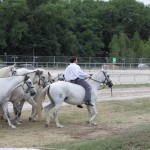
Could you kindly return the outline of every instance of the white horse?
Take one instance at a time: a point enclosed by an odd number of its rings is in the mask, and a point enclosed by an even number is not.
[[[52,83],[59,81],[63,81],[64,79],[64,74],[62,73],[50,73],[51,76],[50,81]]]
[[[23,88],[25,84],[29,92],[32,96],[36,93],[32,82],[30,78],[27,75],[23,76],[15,76],[4,78],[0,78],[0,88],[1,86],[0,95],[0,104],[2,107],[4,113],[10,127],[11,126],[12,128],[16,128],[15,127],[11,122],[9,117],[8,108],[8,101],[9,101],[13,91],[23,83]]]
[[[38,100],[39,95],[45,86],[54,81],[53,80],[51,73],[48,73],[50,72],[44,69],[39,68],[41,69],[38,68],[38,70],[43,71],[43,75],[45,80],[44,81],[44,85],[42,86],[38,86],[37,84],[35,85],[36,89],[36,93],[37,92],[35,96],[33,98],[38,107],[39,109],[39,107],[42,108],[42,107],[41,103],[37,103],[37,98]],[[38,110],[34,107],[32,107],[32,112],[30,118],[29,116],[29,121],[36,121],[37,117],[38,116],[36,115],[41,113],[36,111]],[[44,100],[46,95],[45,93]]]
[[[36,107],[36,105],[33,99],[30,95],[30,93],[23,88],[21,87],[23,86],[18,86],[12,93],[12,94],[10,98],[10,102],[12,102],[14,107],[16,108],[16,111],[14,108],[15,114],[17,114],[21,111],[17,112],[20,109],[18,108],[17,110],[17,107],[18,105],[19,107],[18,102],[22,104],[19,104],[23,106],[22,102],[23,104],[24,102],[20,100],[24,100],[23,99],[27,101],[32,105],[34,106],[32,107]],[[42,73],[44,72],[37,70],[29,70],[25,68],[20,69],[14,70],[13,69],[13,74],[19,76],[17,75],[22,75],[29,74],[27,75],[31,78],[32,82],[40,84],[42,82],[43,85],[44,83],[43,84],[44,79],[42,77]]]
[[[1,68],[0,71],[0,77],[4,77],[11,76],[15,73],[16,69],[15,68],[15,63],[14,65]]]
[[[44,75],[45,73],[46,81],[48,81],[44,83],[47,83],[44,85],[52,83],[59,81],[64,81],[64,74],[62,73],[49,73],[49,71],[43,69]],[[30,118],[29,116],[29,121],[36,121],[36,120],[37,115],[40,119],[41,116],[41,112],[42,113],[40,109],[38,109],[39,111],[38,113],[34,107],[32,107],[32,112]],[[41,98],[40,97],[41,91],[44,89],[40,87],[37,89],[37,93],[34,97],[34,101],[37,102],[37,99]],[[43,109],[42,102],[45,100],[46,94],[45,92],[45,94],[43,97],[42,96],[41,103],[38,103],[38,108],[39,108]]]
[[[49,113],[50,109],[54,107],[54,116],[57,127],[64,127],[59,123],[58,118],[58,113],[60,109],[62,106],[63,102],[74,105],[80,105],[85,103],[84,101],[85,95],[85,91],[83,87],[79,85],[70,83],[71,82],[59,81],[47,86],[43,89],[43,90],[41,94],[41,98],[43,94],[47,92],[48,95],[51,102],[51,103],[44,107],[45,110],[46,122],[45,126],[47,127],[48,126],[50,122],[50,118]],[[93,75],[91,79],[87,79],[87,82],[91,85],[92,89],[91,98],[91,103],[95,106],[91,106],[87,105],[88,112],[90,117],[89,121],[88,119],[89,124],[93,124],[96,125],[96,123],[94,122],[97,112],[95,103],[97,98],[97,90],[99,89],[100,85],[101,84],[105,84],[109,86],[110,88],[113,85],[107,74],[107,72],[103,71],[99,71],[99,72]]]
[[[43,69],[41,69],[29,70],[25,68],[20,68],[22,69],[17,69],[16,71],[16,75],[28,74],[32,80],[32,81],[34,84],[36,91],[36,95],[33,97],[32,97],[25,91],[21,88],[19,87],[13,91],[12,97],[11,98],[11,102],[14,103],[14,112],[16,116],[18,115],[18,117],[15,117],[15,120],[14,120],[16,124],[20,124],[18,120],[19,120],[19,117],[21,115],[21,111],[23,107],[25,101],[26,101],[32,105],[32,113],[30,118],[29,116],[29,120],[34,120],[34,116],[36,115],[36,99],[37,95],[41,89],[47,85],[45,84],[48,84],[50,79],[48,78],[50,78],[48,72],[47,72]],[[20,101],[20,103],[15,103],[16,101]]]

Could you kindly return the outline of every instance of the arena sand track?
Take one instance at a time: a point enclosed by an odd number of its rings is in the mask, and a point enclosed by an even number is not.
[[[97,98],[97,102],[102,101],[106,101],[123,100],[130,100],[138,98],[141,98],[150,97],[150,87],[135,87],[133,88],[116,88],[112,89],[112,97],[111,94],[111,89],[106,88],[99,90],[98,89]],[[30,104],[26,102],[23,108],[23,110],[31,109],[31,105]],[[49,99],[47,97],[44,103],[44,106],[48,104],[49,103]],[[12,105],[13,104],[9,103],[9,110],[12,111]],[[64,104],[65,106],[65,103]]]
[[[103,89],[98,91],[98,95],[97,104],[98,115],[96,119],[99,126],[89,126],[85,124],[87,117],[87,111],[85,105],[83,105],[84,109],[80,109],[72,105],[67,105],[62,108],[59,118],[61,123],[66,125],[63,129],[58,129],[55,124],[52,116],[52,120],[50,125],[47,129],[44,126],[45,121],[43,112],[43,120],[36,122],[29,122],[28,119],[31,110],[31,106],[27,102],[23,109],[24,110],[22,118],[22,124],[20,125],[14,130],[11,129],[6,122],[2,121],[0,125],[1,138],[0,143],[0,147],[42,147],[46,145],[50,145],[50,147],[55,147],[55,144],[59,141],[60,144],[71,142],[78,142],[78,140],[85,140],[101,138],[113,135],[120,134],[127,129],[131,129],[136,127],[136,126],[145,124],[150,123],[149,104],[147,100],[140,99],[146,97],[150,97],[150,87],[140,87],[136,88],[113,88],[113,94],[112,98],[110,89]],[[47,99],[44,104],[45,106],[50,101]],[[142,106],[139,108],[139,104],[142,104]],[[135,100],[136,98],[140,98],[139,100]],[[25,110],[29,109],[29,111]]]

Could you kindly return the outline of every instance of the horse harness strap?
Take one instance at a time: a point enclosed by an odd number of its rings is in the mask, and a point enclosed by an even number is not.
[[[99,83],[103,83],[104,84],[107,79],[106,74],[105,75],[104,71],[102,71],[105,77],[105,80],[102,82],[99,81],[91,78],[92,77],[88,78]]]
[[[34,88],[33,86],[30,87],[28,83],[28,82],[25,81],[23,85],[22,86],[22,87],[26,84],[28,88],[26,91],[26,93],[29,93],[29,89]],[[25,90],[24,87],[23,89]]]

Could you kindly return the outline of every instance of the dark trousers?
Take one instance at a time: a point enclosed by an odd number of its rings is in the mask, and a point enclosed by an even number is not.
[[[80,85],[85,89],[85,100],[84,98],[85,102],[90,102],[91,100],[91,87],[84,79],[80,79],[78,78],[74,80],[69,81],[72,83]]]

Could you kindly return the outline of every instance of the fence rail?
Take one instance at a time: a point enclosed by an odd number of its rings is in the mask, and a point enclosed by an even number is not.
[[[2,67],[14,64],[15,63],[17,67],[35,68],[39,67],[48,68],[65,68],[69,63],[69,56],[27,56],[17,55],[19,56],[13,55],[0,55],[0,67]],[[78,57],[79,63],[79,65],[85,69],[99,68],[100,67],[104,66],[109,68],[110,69],[138,69],[138,65],[141,64],[146,64],[147,68],[142,68],[145,69],[149,69],[150,65],[150,58],[121,58],[103,57]]]

